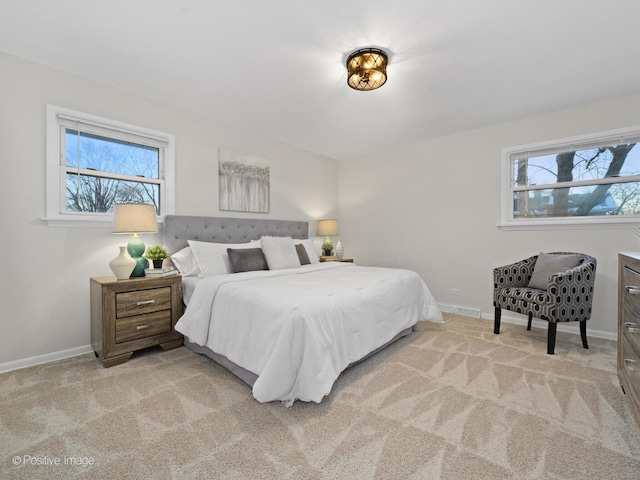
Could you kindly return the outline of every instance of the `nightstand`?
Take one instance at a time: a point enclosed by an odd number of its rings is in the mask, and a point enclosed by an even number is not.
[[[165,351],[182,345],[183,337],[173,328],[183,312],[182,287],[182,278],[179,274],[167,277],[157,278],[140,277],[118,280],[114,277],[90,278],[91,322],[91,341],[95,354],[106,368],[126,362],[132,355],[134,351],[158,345]]]
[[[320,258],[320,262],[338,262],[353,263],[353,259],[351,258],[345,258],[339,259],[338,257],[334,256],[321,256]]]

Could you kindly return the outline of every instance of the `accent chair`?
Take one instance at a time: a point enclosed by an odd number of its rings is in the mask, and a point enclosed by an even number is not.
[[[562,252],[555,252],[548,254],[542,253],[509,265],[498,267],[493,270],[494,284],[494,305],[495,309],[494,334],[499,334],[502,308],[528,316],[527,330],[531,329],[532,317],[548,321],[547,354],[554,354],[555,346],[557,323],[575,321],[580,322],[580,330],[583,347],[588,350],[586,323],[591,317],[593,293],[596,269],[596,259],[586,254]]]

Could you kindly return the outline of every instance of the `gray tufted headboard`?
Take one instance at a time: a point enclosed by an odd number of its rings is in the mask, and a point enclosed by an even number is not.
[[[163,243],[171,255],[189,245],[186,240],[194,240],[221,243],[243,243],[253,240],[257,240],[262,236],[290,236],[295,239],[308,239],[308,221],[300,221],[216,217],[173,215],[167,215],[164,220]]]

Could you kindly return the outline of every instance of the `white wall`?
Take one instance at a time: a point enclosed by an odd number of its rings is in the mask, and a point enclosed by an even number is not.
[[[89,350],[89,277],[111,274],[107,264],[116,254],[123,239],[104,228],[67,228],[47,226],[44,221],[45,107],[48,103],[176,134],[176,211],[180,214],[254,217],[258,215],[218,211],[217,148],[222,146],[271,159],[271,213],[263,217],[278,219],[310,219],[337,216],[340,198],[340,235],[346,255],[365,265],[400,266],[419,271],[440,303],[481,309],[484,315],[492,316],[492,268],[542,251],[573,250],[592,254],[599,260],[593,316],[588,329],[613,335],[616,330],[617,251],[640,251],[640,240],[630,228],[536,231],[502,231],[498,229],[500,202],[500,150],[504,147],[640,124],[640,94],[426,141],[359,158],[339,162],[199,117],[178,109],[0,52],[0,158],[4,169],[0,179],[1,223],[0,247],[4,257],[0,306],[0,371],[36,361]],[[461,296],[449,296],[449,288],[459,288]],[[160,242],[159,236],[148,237],[146,243]]]
[[[640,250],[640,239],[631,228],[612,227],[574,230],[505,231],[499,230],[501,148],[640,124],[640,94],[637,94],[458,134],[447,136],[341,162],[339,175],[340,215],[340,234],[347,256],[353,256],[360,264],[404,267],[419,271],[439,303],[477,309],[486,317],[492,318],[492,269],[543,251],[575,251],[594,255],[598,261],[592,318],[588,325],[588,331],[615,339],[617,311],[617,252]],[[449,295],[449,288],[460,289],[460,296]],[[504,311],[503,316],[519,317]]]
[[[107,263],[118,254],[118,245],[126,243],[123,237],[111,234],[108,228],[74,228],[50,227],[41,219],[45,213],[45,108],[48,103],[176,135],[176,214],[235,216],[298,220],[337,215],[338,161],[216,123],[180,110],[38,64],[0,52],[0,158],[3,170],[0,180],[0,202],[2,209],[0,247],[3,257],[3,279],[0,291],[0,371],[19,367],[30,362],[57,358],[61,352],[72,354],[87,351],[90,343],[89,277],[111,275]],[[271,162],[271,212],[265,215],[218,211],[217,150],[220,146],[269,158]],[[161,242],[160,235],[144,237],[146,244]],[[310,223],[310,234],[315,234],[315,223]]]

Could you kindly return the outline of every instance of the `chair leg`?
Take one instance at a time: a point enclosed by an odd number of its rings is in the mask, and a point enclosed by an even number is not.
[[[499,334],[500,329],[501,313],[501,307],[495,307],[494,320],[494,334]]]
[[[588,349],[587,337],[586,332],[586,320],[578,322],[580,323],[580,330],[582,342],[585,349]]]
[[[528,315],[528,319],[527,330],[531,330],[532,320],[533,314],[530,312]]]
[[[555,354],[554,353],[556,336],[557,322],[549,322],[548,333],[548,344],[547,353],[551,355]]]

